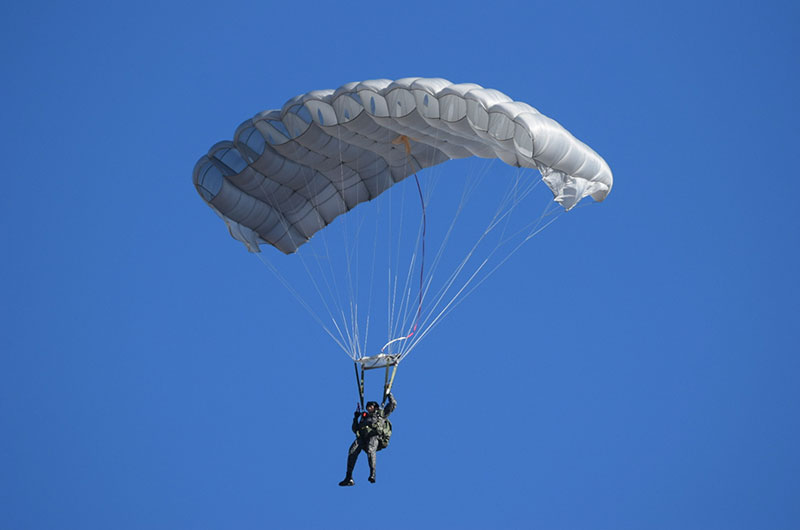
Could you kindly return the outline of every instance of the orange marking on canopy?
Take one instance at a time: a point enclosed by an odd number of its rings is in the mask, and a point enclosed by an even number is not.
[[[405,146],[406,154],[410,154],[411,150],[410,141],[412,139],[405,135],[401,135],[391,141],[392,144],[397,145],[404,144]]]

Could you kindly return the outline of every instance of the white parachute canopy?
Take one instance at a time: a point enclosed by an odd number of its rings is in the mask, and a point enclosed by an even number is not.
[[[474,84],[453,84],[443,79],[406,78],[395,81],[379,80],[349,83],[336,90],[312,91],[289,100],[281,110],[264,111],[238,127],[233,142],[219,142],[196,164],[193,179],[199,194],[227,223],[232,235],[255,253],[264,242],[290,254],[337,217],[361,203],[373,199],[398,182],[421,169],[453,159],[469,157],[499,158],[511,166],[537,168],[559,204],[568,210],[588,195],[601,202],[612,188],[612,173],[602,158],[558,124],[526,103],[516,102],[503,93]],[[395,141],[401,137],[409,138],[410,156],[403,143]]]
[[[585,196],[601,202],[612,189],[612,173],[603,158],[557,123],[526,103],[514,101],[501,92],[474,84],[455,84],[439,78],[406,78],[393,81],[383,79],[349,83],[335,90],[314,91],[292,98],[279,110],[265,111],[239,125],[233,141],[218,142],[195,165],[192,182],[203,199],[225,222],[232,236],[246,245],[251,252],[260,252],[260,245],[270,244],[286,254],[293,254],[334,219],[375,198],[412,174],[450,160],[471,157],[498,159],[516,168],[534,168],[564,210],[570,210]],[[419,246],[424,244],[424,224],[420,225],[406,273],[394,273],[394,288],[390,279],[388,339],[394,342],[405,326],[423,324],[414,341],[399,341],[400,353],[405,356],[424,334],[452,307],[456,297],[464,295],[466,284],[460,287],[451,274],[437,292],[429,277],[419,281],[419,305],[413,302],[411,272],[420,259]],[[361,336],[354,300],[323,302],[333,324],[325,324],[290,284],[286,284],[346,353],[355,359],[365,356],[366,338]],[[519,179],[478,242],[503,219],[522,201]],[[464,268],[473,255],[473,248],[452,274],[466,276],[471,283],[477,276]],[[423,297],[430,295],[433,299],[422,316]],[[539,229],[536,225],[520,239],[525,242]],[[346,252],[347,271],[350,275],[352,252]],[[316,286],[319,275],[305,266]],[[342,271],[331,270],[333,283]],[[343,238],[348,246],[355,239],[353,235]],[[351,295],[359,289],[349,285]],[[324,299],[323,288],[315,289]]]

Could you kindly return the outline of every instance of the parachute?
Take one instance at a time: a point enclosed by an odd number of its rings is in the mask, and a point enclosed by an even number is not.
[[[453,84],[443,79],[404,78],[393,82],[385,79],[346,84],[336,90],[313,91],[288,100],[281,110],[265,111],[240,125],[232,142],[218,142],[195,166],[193,179],[198,192],[226,223],[232,235],[255,253],[264,242],[288,254],[295,251],[338,216],[375,197],[421,169],[463,157],[498,158],[513,166],[537,168],[559,204],[568,210],[586,196],[602,202],[612,187],[612,173],[602,158],[558,124],[525,103],[513,101],[503,93],[474,84]],[[397,138],[408,138],[409,157]]]
[[[334,90],[315,90],[288,100],[280,110],[263,111],[237,127],[233,140],[218,142],[194,165],[193,182],[201,198],[225,221],[231,235],[256,254],[267,244],[286,254],[295,254],[318,233],[325,233],[337,217],[347,218],[407,178],[418,173],[451,160],[473,157],[500,160],[512,167],[536,169],[552,193],[556,204],[568,212],[586,197],[602,202],[613,187],[612,173],[603,158],[557,123],[526,103],[515,101],[501,92],[470,83],[454,84],[444,79],[412,77],[395,80],[382,79],[348,83]],[[461,275],[473,283],[477,275],[464,269],[466,261],[474,256],[470,249],[423,312],[423,300],[436,290],[424,275],[426,199],[420,186],[422,220],[406,274],[398,273],[389,282],[387,340],[394,367],[441,318],[455,306],[454,299],[471,291],[455,284],[454,277]],[[367,337],[360,335],[358,303],[323,302],[333,323],[326,323],[295,290],[294,282],[281,280],[353,360],[367,359]],[[332,280],[321,280],[317,269],[305,265],[318,295],[340,292],[335,283],[341,276],[354,274],[351,260],[360,253],[349,251],[343,253],[345,265],[331,271]],[[332,248],[366,239],[360,231],[364,223],[353,223],[359,230],[315,254],[328,266]],[[343,290],[355,295],[371,265],[367,263]],[[413,299],[411,270],[420,261],[419,305]],[[521,188],[514,188],[506,201],[509,210],[520,204]],[[505,211],[494,219],[479,240],[507,216]],[[522,243],[540,230],[538,225],[520,235]],[[481,262],[477,270],[495,271]],[[278,274],[268,257],[261,259]],[[501,265],[508,255],[497,260]]]

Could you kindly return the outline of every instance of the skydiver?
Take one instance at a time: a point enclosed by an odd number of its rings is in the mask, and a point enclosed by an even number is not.
[[[385,419],[395,410],[397,402],[391,392],[387,396],[389,402],[382,410],[377,402],[371,401],[366,404],[366,412],[355,411],[351,429],[356,434],[356,438],[350,447],[348,453],[346,477],[338,484],[342,486],[351,486],[355,484],[352,478],[352,473],[359,454],[363,450],[367,453],[370,471],[369,482],[375,483],[376,452],[387,446],[391,430],[391,424]]]

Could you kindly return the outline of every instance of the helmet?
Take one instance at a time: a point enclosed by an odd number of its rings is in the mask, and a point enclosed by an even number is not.
[[[371,404],[376,410],[379,408],[379,404],[375,401],[368,401],[366,405],[367,409]]]

